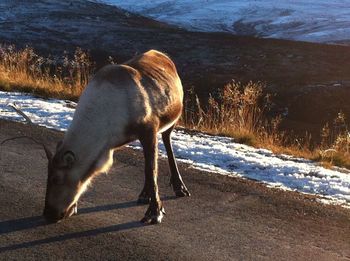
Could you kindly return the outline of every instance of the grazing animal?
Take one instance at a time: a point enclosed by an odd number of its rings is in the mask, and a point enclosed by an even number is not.
[[[171,183],[177,197],[190,196],[178,170],[172,148],[170,135],[182,112],[183,91],[181,82],[174,64],[169,57],[159,51],[151,50],[120,65],[108,65],[99,70],[86,87],[80,98],[71,124],[63,139],[57,146],[55,155],[48,153],[48,175],[44,214],[45,218],[50,222],[57,222],[76,213],[77,209],[77,203],[81,195],[86,189],[92,178],[100,173],[107,172],[113,163],[113,151],[117,148],[134,140],[139,139],[143,147],[145,162],[145,183],[137,201],[141,203],[149,203],[149,207],[141,221],[145,223],[160,223],[165,212],[158,193],[157,176],[158,133],[162,133],[162,138],[167,152],[171,175]]]

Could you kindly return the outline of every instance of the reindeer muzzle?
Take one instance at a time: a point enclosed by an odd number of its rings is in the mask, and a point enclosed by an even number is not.
[[[48,223],[57,223],[64,219],[69,217],[75,214],[77,214],[77,204],[75,203],[65,211],[63,211],[63,212],[51,207],[45,206],[44,210],[43,215]]]

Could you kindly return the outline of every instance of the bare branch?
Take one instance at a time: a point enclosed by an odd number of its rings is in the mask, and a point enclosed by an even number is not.
[[[51,161],[52,157],[52,154],[45,144],[42,142],[40,142],[33,138],[28,136],[16,136],[18,137],[14,137],[3,140],[0,144],[0,146],[9,141],[25,138],[29,139],[33,141],[37,144],[42,146],[44,150],[49,161]],[[24,118],[29,125],[34,125],[34,124],[31,120],[17,105],[13,103],[9,103],[8,106],[15,110],[16,112]]]
[[[25,119],[28,124],[33,124],[33,123],[29,117],[14,103],[9,103],[8,106],[10,107],[14,110]]]

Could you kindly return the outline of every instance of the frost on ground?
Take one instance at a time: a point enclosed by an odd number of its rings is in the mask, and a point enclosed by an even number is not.
[[[204,0],[149,0],[145,1],[131,0],[127,1],[121,0],[93,0],[117,6],[132,12],[147,16],[157,20],[180,26],[190,30],[199,31],[224,31],[234,33],[240,35],[249,35],[261,37],[277,38],[315,42],[347,42],[350,38],[350,2],[341,0],[330,1],[324,0],[313,1],[305,0],[296,1],[282,0],[278,1],[270,0]]]
[[[304,193],[319,195],[319,201],[350,207],[350,174],[340,171],[325,169],[310,161],[285,155],[277,155],[265,149],[258,149],[236,143],[230,138],[200,134],[191,135],[182,130],[176,130],[173,135],[173,147],[178,160],[187,163],[198,169],[231,176],[237,176],[251,179],[266,183],[269,186],[289,190],[294,190]],[[19,93],[0,92],[0,117],[11,120],[20,121],[25,120],[11,108],[6,105],[10,103],[15,104],[31,118],[33,123],[62,131],[66,130],[73,116],[74,111],[72,102],[51,99],[46,100]],[[141,149],[139,142],[129,144],[133,149]],[[160,142],[160,153],[165,156],[164,146]]]

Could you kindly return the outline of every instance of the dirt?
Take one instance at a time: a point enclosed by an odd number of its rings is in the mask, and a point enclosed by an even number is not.
[[[303,134],[307,131],[318,137],[321,127],[328,121],[332,121],[341,109],[350,119],[350,104],[347,100],[350,96],[350,46],[327,45],[269,39],[260,39],[221,33],[210,33],[190,32],[129,13],[118,8],[81,0],[74,1],[42,0],[14,0],[1,2],[0,9],[3,18],[0,23],[0,32],[1,42],[14,43],[21,47],[28,45],[35,47],[38,52],[46,54],[62,55],[64,49],[71,52],[78,46],[90,51],[97,68],[107,63],[108,56],[113,56],[117,62],[123,62],[138,53],[151,49],[157,49],[168,53],[175,61],[186,89],[194,88],[204,102],[210,93],[214,93],[232,79],[244,82],[252,80],[266,83],[266,91],[275,94],[275,112],[285,111],[287,106],[288,112],[283,125],[286,130],[292,130]]]
[[[190,165],[180,164],[180,170],[187,186],[192,193],[192,197],[176,199],[169,185],[169,173],[166,159],[160,159],[159,170],[160,193],[167,213],[161,225],[142,225],[139,221],[148,207],[136,204],[136,199],[143,186],[143,161],[142,152],[123,147],[114,155],[115,163],[109,174],[99,176],[80,200],[78,214],[58,224],[46,224],[41,216],[44,204],[47,162],[43,148],[27,139],[19,139],[5,143],[0,149],[0,260],[55,260],[59,259],[84,260],[88,259],[111,260],[314,260],[350,260],[350,211],[339,207],[322,205],[316,201],[315,197],[268,188],[264,185],[253,181],[194,170]],[[0,120],[0,141],[19,135],[27,135],[47,144],[51,149],[63,137],[62,133],[38,127]]]

